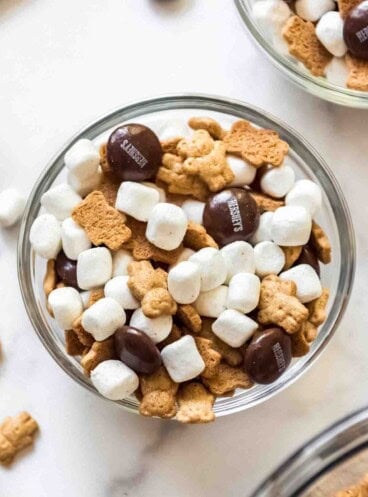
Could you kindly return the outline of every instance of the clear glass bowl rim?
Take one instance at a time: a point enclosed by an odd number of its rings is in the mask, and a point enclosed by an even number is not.
[[[131,120],[138,116],[173,109],[194,109],[219,112],[250,120],[259,126],[274,129],[284,138],[317,176],[331,203],[337,224],[341,248],[341,267],[334,305],[324,326],[326,330],[320,338],[319,346],[298,361],[295,369],[289,368],[277,382],[267,386],[267,393],[245,401],[239,396],[220,399],[215,406],[216,415],[220,416],[240,411],[252,407],[276,394],[294,382],[310,367],[326,346],[336,329],[344,313],[349,299],[355,271],[355,238],[349,211],[343,194],[332,172],[322,158],[305,139],[286,124],[261,109],[239,101],[218,96],[190,93],[192,94],[166,95],[134,102],[118,108],[97,119],[73,136],[58,152],[41,173],[30,194],[20,228],[18,243],[18,278],[22,296],[26,310],[35,331],[44,346],[60,367],[72,378],[85,388],[102,398],[88,380],[56,345],[52,336],[48,331],[38,310],[32,284],[34,255],[29,242],[30,227],[40,208],[40,197],[50,186],[63,168],[63,155],[68,148],[81,137],[93,139],[106,130],[128,119]],[[137,412],[137,408],[133,401],[126,400],[116,402],[131,411]]]
[[[266,54],[278,69],[280,70],[301,88],[316,96],[334,103],[350,107],[361,108],[368,108],[368,92],[353,90],[329,83],[325,78],[318,78],[299,69],[296,63],[288,59],[277,51],[266,39],[254,21],[252,14],[247,5],[249,0],[234,0],[236,6],[243,22],[257,44]]]

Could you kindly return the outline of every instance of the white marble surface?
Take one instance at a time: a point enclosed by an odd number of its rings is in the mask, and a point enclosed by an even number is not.
[[[241,25],[231,0],[0,0],[0,188],[16,184],[27,193],[46,162],[69,136],[93,118],[113,107],[135,99],[167,92],[196,91],[226,95],[256,104],[287,121],[313,143],[331,166],[343,186],[351,208],[358,241],[358,270],[350,306],[337,334],[317,364],[297,383],[272,400],[250,411],[220,419],[213,425],[190,427],[141,418],[103,401],[84,391],[64,374],[47,354],[33,332],[23,308],[16,276],[16,228],[0,233],[0,335],[4,351],[0,369],[0,418],[23,409],[29,410],[41,424],[41,432],[33,450],[21,457],[11,469],[0,469],[0,497],[64,497],[183,496],[210,497],[247,495],[279,463],[292,451],[329,424],[367,402],[368,344],[366,293],[368,289],[368,232],[366,228],[367,160],[366,112],[333,106],[301,92],[284,79],[255,47]]]

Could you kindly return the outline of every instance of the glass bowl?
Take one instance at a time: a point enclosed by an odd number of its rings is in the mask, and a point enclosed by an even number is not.
[[[283,464],[253,493],[251,497],[332,497],[339,491],[344,490],[356,484],[368,473],[368,408],[365,408],[339,421],[310,441],[294,454]]]
[[[342,192],[331,171],[322,159],[305,140],[286,125],[263,111],[240,102],[211,96],[199,95],[180,95],[178,96],[165,96],[130,104],[118,109],[95,121],[71,139],[45,168],[35,185],[30,195],[20,230],[18,249],[18,275],[24,303],[33,326],[44,346],[65,372],[84,387],[98,395],[89,379],[84,376],[78,360],[67,355],[64,349],[63,334],[47,311],[42,286],[42,281],[45,271],[45,261],[35,255],[29,242],[30,228],[40,209],[40,199],[43,193],[63,177],[63,157],[66,150],[77,140],[82,137],[101,142],[111,129],[126,121],[137,121],[150,126],[157,131],[170,119],[186,119],[194,115],[208,115],[218,119],[226,126],[230,126],[233,121],[240,118],[248,119],[259,126],[275,130],[290,144],[291,150],[289,155],[294,164],[294,168],[297,176],[312,179],[320,184],[324,192],[322,214],[317,220],[327,229],[333,248],[333,262],[322,269],[322,280],[324,285],[329,287],[331,292],[328,317],[311,348],[310,354],[293,361],[289,368],[277,382],[269,385],[258,385],[247,391],[237,391],[234,397],[218,398],[214,408],[217,417],[249,408],[271,397],[301,376],[311,365],[324,348],[334,333],[347,305],[353,278],[355,263],[355,245],[352,225],[348,209]],[[138,402],[134,397],[117,403],[130,410],[138,413]]]
[[[234,0],[243,22],[256,43],[268,56],[277,68],[285,75],[301,88],[318,97],[344,106],[359,108],[368,108],[368,92],[353,90],[336,85],[329,82],[324,78],[314,76],[297,61],[294,57],[285,55],[276,50],[271,41],[269,41],[262,30],[255,21],[252,14],[252,6],[255,0]]]

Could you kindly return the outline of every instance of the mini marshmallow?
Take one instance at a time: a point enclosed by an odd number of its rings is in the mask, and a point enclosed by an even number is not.
[[[326,66],[325,73],[326,79],[331,83],[340,86],[346,87],[348,77],[350,72],[348,67],[344,58],[333,57],[329,64]]]
[[[274,213],[269,211],[260,215],[258,228],[252,237],[250,241],[254,244],[264,241],[271,241],[272,239],[271,231],[272,221]]]
[[[149,182],[141,182],[141,184],[154,189],[155,190],[159,193],[159,202],[166,202],[166,193],[164,189],[160,187],[158,187],[155,183]]]
[[[217,318],[226,309],[226,305],[228,293],[228,287],[224,285],[220,286],[207,292],[202,292],[197,299],[194,304],[195,307],[200,316],[212,318]]]
[[[133,313],[130,320],[130,326],[134,327],[145,333],[154,343],[158,343],[164,340],[170,334],[172,327],[173,321],[171,315],[162,315],[156,318],[148,318],[143,312],[141,308],[137,308]]]
[[[131,395],[139,388],[139,378],[135,372],[119,360],[107,360],[98,364],[91,372],[91,380],[97,391],[102,395],[110,400],[122,400]]]
[[[113,263],[112,276],[114,277],[119,276],[123,276],[128,275],[128,266],[134,259],[131,253],[127,250],[123,249],[119,249],[118,251],[112,253],[112,265]]]
[[[198,376],[205,368],[205,364],[197,348],[194,338],[190,335],[186,335],[178,340],[164,347],[161,352],[161,356],[165,367],[172,380],[176,383],[184,382],[192,379]]]
[[[174,267],[181,262],[189,260],[189,258],[196,252],[193,250],[185,247],[180,253],[175,263],[169,266],[169,271]]]
[[[101,182],[103,177],[102,170],[99,168],[96,172],[86,178],[81,179],[73,171],[69,171],[67,175],[67,181],[74,191],[81,196],[84,197],[91,192],[96,189],[97,189]]]
[[[63,251],[68,258],[73,260],[77,260],[80,253],[87,249],[91,248],[91,243],[84,229],[80,226],[70,217],[66,219],[62,222],[61,229],[61,235]]]
[[[331,11],[324,14],[320,19],[316,27],[316,35],[319,40],[330,53],[337,57],[343,57],[347,51],[347,47],[344,41],[343,34],[343,30],[344,22],[339,12],[335,11]]]
[[[95,303],[83,312],[81,323],[84,329],[88,332],[92,334],[96,341],[102,341],[114,334],[116,330],[125,324],[126,316],[122,307],[112,298],[108,297],[104,297],[95,302]]]
[[[291,14],[291,11],[286,2],[282,0],[260,0],[253,3],[252,12],[253,16],[259,26],[271,42],[273,37],[281,32],[282,28]]]
[[[157,130],[157,135],[160,136],[160,140],[163,141],[173,138],[178,137],[186,137],[190,135],[190,129],[188,125],[183,120],[179,120],[171,119],[169,123],[166,124]]]
[[[197,298],[200,292],[201,282],[201,273],[198,265],[189,261],[182,261],[168,272],[168,290],[175,301],[180,304],[189,304],[194,302]]]
[[[297,0],[295,3],[295,9],[297,14],[304,20],[309,21],[315,22],[319,20],[326,12],[335,10],[335,2],[332,0]]]
[[[260,184],[262,191],[267,194],[275,198],[282,198],[290,191],[294,184],[295,180],[295,174],[293,168],[287,165],[276,167],[272,168],[265,172],[261,179]]]
[[[256,175],[256,168],[247,163],[241,158],[230,155],[227,158],[227,162],[234,175],[234,179],[230,184],[230,186],[242,186],[251,184],[254,180]]]
[[[146,231],[146,238],[154,245],[164,250],[173,250],[180,246],[184,238],[188,224],[185,212],[178,206],[168,203],[158,203],[153,209],[149,216]]]
[[[61,248],[61,227],[59,222],[52,214],[42,214],[35,219],[30,230],[30,242],[35,252],[40,256],[46,259],[55,259]]]
[[[95,173],[96,173],[99,166],[100,158],[99,153],[94,144],[89,139],[80,139],[67,151],[64,157],[64,162],[67,169],[75,174],[73,176],[81,181],[90,177]]]
[[[319,278],[315,270],[309,264],[300,264],[284,272],[279,275],[280,279],[294,281],[297,288],[297,297],[301,303],[307,303],[321,296],[322,292],[322,286]]]
[[[139,303],[132,294],[128,286],[129,276],[118,276],[113,278],[107,282],[104,288],[104,292],[105,296],[116,300],[119,304],[124,310],[133,310],[139,308]]]
[[[285,264],[285,255],[282,249],[277,245],[273,242],[265,241],[261,242],[254,247],[254,254],[256,270],[256,274],[261,277],[271,274],[277,274],[281,271]]]
[[[295,183],[294,187],[290,190],[285,199],[285,204],[288,206],[300,206],[305,208],[310,214],[313,217],[321,206],[322,202],[322,194],[321,189],[319,185],[312,181],[307,179],[302,179],[304,180],[299,180]]]
[[[253,248],[250,244],[244,241],[235,241],[223,247],[220,252],[225,262],[226,267],[227,271],[226,283],[228,283],[235,274],[243,272],[248,273],[255,273],[255,268],[254,253]]]
[[[304,245],[308,242],[311,232],[312,220],[308,211],[304,207],[288,205],[278,208],[274,213],[271,225],[271,237],[276,244],[280,246],[297,246]]]
[[[236,310],[229,309],[222,312],[222,313],[212,325],[212,330],[222,341],[235,348],[242,346],[246,341],[250,339],[258,327],[258,323]]]
[[[78,287],[84,290],[88,290],[94,288],[104,285],[112,277],[112,258],[109,250],[103,246],[86,250],[80,253],[78,257],[77,268],[77,277]]]
[[[14,188],[9,188],[4,190],[0,194],[0,227],[9,227],[13,225],[18,222],[22,215],[24,210],[26,201],[24,197]]]
[[[71,287],[60,288],[55,289],[49,294],[48,301],[55,319],[60,327],[65,330],[71,329],[73,322],[83,313],[83,305],[82,300],[78,291]]]
[[[59,220],[63,220],[70,216],[74,207],[79,204],[82,200],[81,196],[74,191],[71,186],[65,183],[62,183],[47,191],[41,196],[41,205],[45,208],[47,212],[55,216]]]
[[[220,251],[212,247],[205,247],[194,254],[190,257],[189,261],[198,265],[201,277],[201,292],[206,292],[219,286],[225,282],[227,274],[227,267]]]
[[[187,199],[189,200],[185,200],[182,204],[181,207],[184,211],[187,217],[187,219],[201,225],[203,224],[203,212],[205,207],[205,203],[197,200],[191,199]]]
[[[249,313],[257,307],[259,301],[260,291],[260,281],[258,276],[248,273],[238,273],[230,280],[227,301],[227,308],[237,310],[243,313]]]
[[[159,201],[159,194],[157,190],[139,183],[128,181],[121,183],[118,191],[115,206],[116,209],[140,221],[146,222],[153,208]]]

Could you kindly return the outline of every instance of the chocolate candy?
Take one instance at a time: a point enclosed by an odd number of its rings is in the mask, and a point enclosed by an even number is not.
[[[253,235],[257,228],[259,223],[259,210],[257,204],[251,196],[246,190],[239,188],[231,188],[218,193],[211,196],[208,200],[205,207],[203,217],[203,224],[207,231],[216,241],[221,247],[235,241],[248,239]]]
[[[351,54],[359,58],[368,60],[368,0],[365,0],[352,9],[345,19],[344,23],[343,34],[345,42]]]
[[[153,178],[156,174],[161,163],[162,155],[162,150],[159,140],[152,130],[145,126],[140,124],[126,124],[115,129],[110,136],[107,145],[107,159],[115,175],[122,181],[143,181]]]
[[[147,335],[138,329],[128,326],[123,326],[116,331],[114,335],[115,350],[118,358],[137,373],[151,374],[157,370],[161,365],[161,357],[158,349]]]
[[[313,250],[307,245],[302,248],[302,251],[298,259],[294,265],[304,264],[308,264],[309,265],[315,270],[319,277],[320,275],[320,269],[318,260]]]
[[[63,251],[60,251],[56,259],[55,267],[57,274],[62,281],[65,285],[74,287],[74,288],[78,289],[77,278],[77,261],[68,258]]]
[[[244,365],[247,372],[255,382],[262,384],[268,384],[273,382],[281,376],[287,368],[291,361],[292,356],[291,351],[291,338],[280,328],[274,327],[261,332],[257,332],[253,337],[245,353]]]

